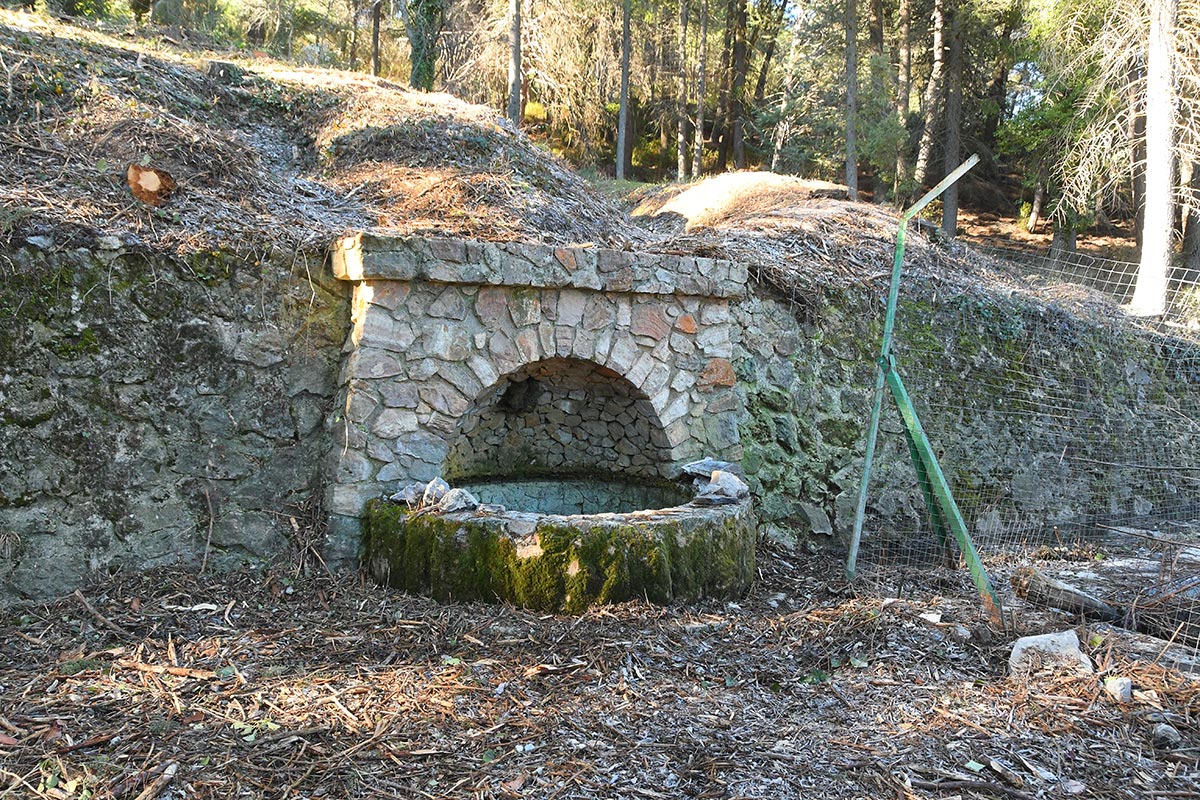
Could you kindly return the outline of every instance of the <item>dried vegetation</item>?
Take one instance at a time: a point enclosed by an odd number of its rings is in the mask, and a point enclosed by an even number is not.
[[[0,10],[0,155],[8,167],[0,177],[0,235],[67,229],[123,236],[126,241],[185,253],[209,249],[319,249],[348,228],[384,227],[403,232],[572,243],[592,241],[620,245],[639,235],[622,212],[552,155],[538,149],[490,111],[443,95],[426,95],[362,75],[285,67],[266,61],[240,61],[229,78],[209,76],[210,53],[188,54],[162,40],[138,38],[113,28],[67,26],[45,18]],[[131,197],[124,178],[130,162],[165,170],[181,184],[178,193],[162,208],[148,208]]]
[[[1189,797],[1200,791],[1200,682],[1140,656],[1128,632],[1110,628],[1081,629],[1099,675],[1008,677],[1006,641],[983,625],[961,574],[945,573],[944,594],[889,600],[852,597],[835,577],[840,567],[822,558],[763,548],[761,581],[742,603],[663,608],[640,603],[594,609],[579,617],[541,616],[504,606],[436,603],[341,581],[298,579],[291,572],[246,573],[221,579],[173,573],[111,579],[51,605],[11,610],[0,621],[0,793],[45,797],[189,797],[662,798]],[[1104,694],[1099,678],[1112,674],[1133,678],[1136,699],[1121,706]],[[1027,633],[1072,622],[1028,609],[1017,616]],[[1152,728],[1167,721],[1185,737],[1175,748],[1155,747]]]

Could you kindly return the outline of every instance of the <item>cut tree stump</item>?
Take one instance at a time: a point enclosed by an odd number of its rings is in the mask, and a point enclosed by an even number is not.
[[[127,180],[132,193],[139,200],[151,206],[158,206],[167,199],[177,186],[175,179],[166,171],[130,163],[127,172]]]
[[[209,77],[218,82],[223,84],[230,85],[240,84],[244,77],[244,70],[239,66],[230,62],[212,60],[208,62],[207,72]]]

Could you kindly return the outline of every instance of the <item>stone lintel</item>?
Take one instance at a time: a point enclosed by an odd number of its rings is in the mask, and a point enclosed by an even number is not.
[[[425,238],[362,232],[338,239],[330,249],[334,277],[348,281],[394,280],[473,285],[496,285],[550,289],[574,288],[603,292],[687,296],[728,299],[746,295],[747,275],[746,266],[727,261],[650,253],[635,253],[591,247],[556,248],[541,244],[512,242],[498,243],[451,239]]]

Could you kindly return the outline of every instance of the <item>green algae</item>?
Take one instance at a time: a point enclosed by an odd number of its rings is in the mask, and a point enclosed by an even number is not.
[[[405,507],[374,500],[366,511],[365,540],[368,568],[377,579],[397,589],[429,595],[439,600],[505,602],[541,611],[578,613],[593,605],[640,599],[663,603],[713,596],[734,597],[745,595],[753,579],[755,534],[748,515],[729,513],[713,524],[699,525],[678,521],[606,521],[601,524],[587,524],[561,517],[541,517],[530,535],[514,539],[503,530],[503,519],[410,513]]]

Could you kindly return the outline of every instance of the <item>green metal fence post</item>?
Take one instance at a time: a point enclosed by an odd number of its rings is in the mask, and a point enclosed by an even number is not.
[[[886,381],[892,393],[911,441],[913,442],[921,463],[917,465],[919,470],[923,465],[929,486],[938,501],[930,508],[931,514],[939,506],[963,555],[975,585],[979,591],[986,611],[993,622],[999,626],[1003,626],[1002,606],[985,570],[948,483],[942,471],[932,447],[921,425],[915,409],[894,364],[886,373]]]
[[[855,576],[858,551],[860,545],[870,478],[877,439],[887,372],[891,363],[891,349],[903,260],[906,233],[909,222],[928,204],[979,162],[979,155],[975,154],[948,175],[901,215],[897,232],[896,246],[886,308],[883,334],[881,342],[872,409],[867,435],[863,474],[859,489],[854,525],[846,569],[847,578],[852,581]]]

